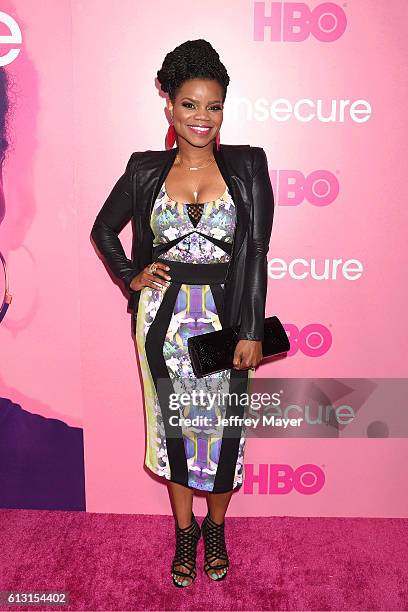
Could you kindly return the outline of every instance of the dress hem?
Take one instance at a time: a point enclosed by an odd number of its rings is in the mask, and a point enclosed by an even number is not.
[[[150,466],[145,462],[144,465],[153,473],[157,476],[164,479],[169,482],[173,482],[177,484],[180,484],[188,488],[206,493],[212,493],[215,491],[210,491],[206,489],[202,489],[190,485],[186,485],[184,482],[182,483],[175,480],[163,474],[157,472]],[[237,490],[243,485],[243,481],[242,483],[238,483],[235,487],[228,489],[220,491],[216,491],[216,493],[225,493]]]

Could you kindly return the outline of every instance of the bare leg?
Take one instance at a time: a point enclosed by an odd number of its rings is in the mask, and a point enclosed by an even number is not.
[[[225,493],[208,493],[207,498],[207,504],[210,515],[213,521],[220,524],[224,521],[225,515],[230,501],[233,493],[233,491],[229,491]]]
[[[177,520],[179,527],[182,528],[188,527],[192,522],[192,514],[193,492],[191,488],[173,482],[169,482],[168,487],[170,499],[173,507],[173,513]],[[180,584],[188,585],[192,582],[191,578],[187,576],[184,578],[178,575],[174,575],[175,580]],[[186,567],[179,565],[174,568],[182,572],[186,572]]]
[[[192,520],[192,512],[193,492],[191,488],[169,481],[168,486],[170,498],[173,506],[173,510],[174,514],[177,519],[180,528],[184,528],[190,525]]]
[[[227,509],[233,493],[232,490],[225,493],[208,493],[207,498],[207,504],[211,519],[215,522],[219,524],[223,523]],[[222,559],[217,559],[211,564],[215,566],[215,565],[224,563]],[[213,570],[219,575],[223,575],[226,571],[226,569],[218,570]]]

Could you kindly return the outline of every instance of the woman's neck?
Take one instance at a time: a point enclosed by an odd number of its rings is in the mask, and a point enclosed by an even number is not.
[[[184,165],[194,166],[198,166],[203,165],[214,157],[213,154],[213,143],[212,140],[209,144],[204,147],[193,147],[187,143],[179,142],[179,149],[178,153]]]

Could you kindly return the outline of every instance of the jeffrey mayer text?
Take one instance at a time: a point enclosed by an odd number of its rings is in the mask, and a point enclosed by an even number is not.
[[[218,417],[214,419],[209,416],[198,416],[191,418],[181,417],[177,415],[174,415],[169,418],[170,425],[174,426],[189,427],[239,426],[257,427],[262,419],[262,426],[280,427],[285,429],[289,426],[296,427],[300,427],[300,424],[303,420],[303,418],[282,418],[274,416],[263,415],[261,420],[261,417],[240,417],[233,415],[227,418]]]

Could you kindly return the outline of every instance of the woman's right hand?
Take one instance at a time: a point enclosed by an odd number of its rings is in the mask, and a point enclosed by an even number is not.
[[[167,287],[171,278],[166,272],[170,267],[158,261],[156,263],[156,270],[153,274],[149,272],[150,265],[146,266],[140,273],[133,278],[130,284],[130,288],[136,292],[146,286],[156,289],[162,289],[163,287]]]

